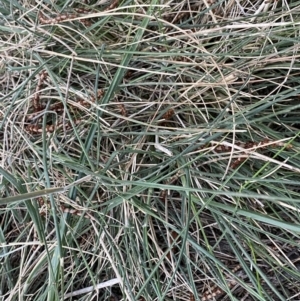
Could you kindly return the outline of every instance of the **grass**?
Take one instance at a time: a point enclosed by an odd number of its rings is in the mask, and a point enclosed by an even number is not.
[[[0,300],[83,300],[167,300],[299,300],[300,271],[299,180],[300,176],[299,143],[300,90],[299,55],[299,1],[168,1],[125,1],[80,3],[75,1],[14,1],[2,0],[0,10],[0,78],[1,197],[0,202]]]

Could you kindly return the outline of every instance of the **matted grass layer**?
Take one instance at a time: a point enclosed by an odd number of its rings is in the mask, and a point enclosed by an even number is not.
[[[300,213],[299,201],[300,159],[299,151],[300,85],[299,43],[300,1],[229,0],[177,1],[64,1],[2,0],[0,10],[0,144],[0,192],[0,300],[49,300],[136,300],[140,301],[173,300],[299,300],[300,274]]]

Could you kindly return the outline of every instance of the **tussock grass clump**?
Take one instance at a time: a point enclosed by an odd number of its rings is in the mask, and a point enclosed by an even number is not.
[[[1,267],[0,296],[5,300],[228,300],[298,300],[300,280],[299,249],[299,181],[300,177],[299,134],[300,127],[299,14],[300,1],[210,1],[85,1],[14,1],[2,0],[0,11],[0,57],[0,138],[1,148],[0,250]]]

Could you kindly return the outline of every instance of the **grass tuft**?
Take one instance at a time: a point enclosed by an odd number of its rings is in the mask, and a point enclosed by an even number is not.
[[[216,1],[116,1],[31,1],[1,0],[0,25],[0,162],[0,299],[8,301],[21,300],[114,300],[158,301],[169,300],[298,300],[300,283],[299,246],[300,239],[299,146],[300,83],[299,62],[299,1]]]

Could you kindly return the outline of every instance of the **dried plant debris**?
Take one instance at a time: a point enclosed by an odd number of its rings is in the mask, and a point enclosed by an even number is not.
[[[46,106],[41,103],[41,90],[44,83],[48,76],[48,74],[46,71],[42,71],[40,75],[36,89],[36,92],[33,98],[33,105],[32,112],[27,114],[25,118],[26,122],[29,123],[34,122],[24,127],[26,131],[32,134],[39,134],[44,132],[52,133],[59,129],[66,131],[72,128],[72,122],[59,122],[48,124],[44,127],[39,122],[42,118]],[[96,96],[92,96],[88,99],[77,98],[75,101],[68,104],[71,108],[74,114],[80,112],[80,107],[90,107],[91,102],[94,103],[104,95],[104,91],[101,89],[99,89]],[[64,114],[65,107],[63,103],[58,102],[49,106],[48,111],[56,112],[59,117]],[[73,125],[78,125],[83,121],[77,116],[73,121]]]
[[[259,142],[255,142],[251,141],[245,142],[236,141],[234,145],[232,145],[224,144],[220,143],[215,146],[211,144],[213,151],[214,151],[218,153],[228,153],[233,152],[234,155],[240,156],[232,162],[230,166],[232,169],[236,169],[238,167],[245,161],[249,158],[251,151],[255,151],[258,152],[263,150],[267,150],[273,148],[285,147],[287,149],[291,149],[293,145],[277,141],[273,141],[270,139],[265,139]],[[210,145],[206,145],[206,146],[200,148],[203,149],[209,147],[210,147]],[[237,150],[234,148],[236,147],[240,148]],[[245,151],[241,150],[239,149],[244,149]]]
[[[91,20],[88,16],[89,14],[97,12],[97,11],[83,7],[73,8],[74,13],[67,13],[55,14],[57,15],[50,17],[46,17],[41,11],[38,16],[38,17],[40,24],[45,25],[53,25],[68,21],[72,21],[72,20],[76,19],[87,27],[91,26],[92,24]],[[109,5],[105,8],[105,11],[113,10],[114,9],[118,6],[119,2],[120,1],[116,0]],[[87,16],[88,17],[82,19],[86,14]]]

